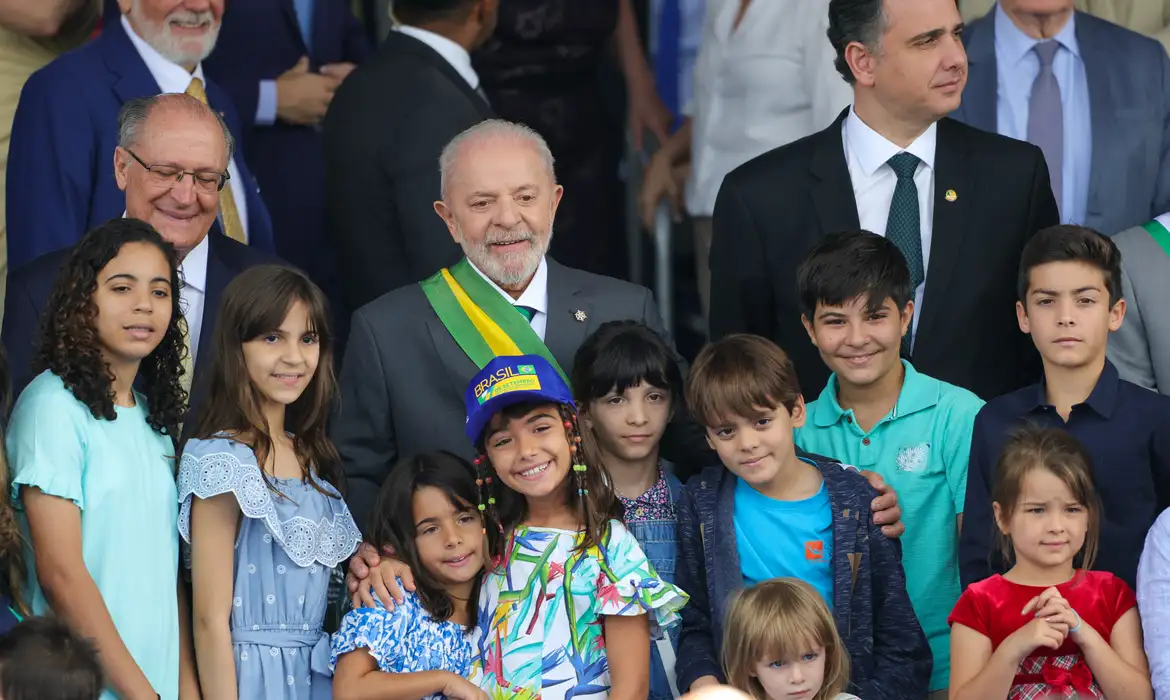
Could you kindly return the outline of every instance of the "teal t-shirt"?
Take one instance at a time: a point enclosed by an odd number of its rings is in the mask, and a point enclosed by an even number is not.
[[[81,509],[82,560],[100,592],[122,641],[162,700],[177,700],[179,680],[178,555],[178,505],[174,466],[174,449],[170,439],[152,430],[146,421],[145,397],[138,395],[135,408],[116,407],[117,420],[95,419],[54,374],[46,372],[36,377],[20,395],[13,413],[6,442],[12,473],[13,502],[20,508],[22,487],[37,487],[44,493],[71,501]],[[50,609],[36,578],[35,552],[26,547],[29,575],[28,595],[34,614],[45,614]],[[102,700],[116,700],[113,692],[107,689]],[[20,521],[27,534],[27,521],[21,512]]]
[[[734,523],[737,549],[745,587],[776,577],[792,577],[805,581],[821,593],[829,607],[833,609],[832,526],[832,512],[827,489],[823,482],[815,496],[797,501],[780,501],[761,494],[742,480],[737,480],[734,498]]]
[[[852,410],[843,410],[837,400],[837,379],[834,374],[817,400],[807,405],[807,423],[794,434],[801,449],[878,473],[898,494],[906,531],[901,539],[908,594],[930,646],[934,661],[930,690],[944,689],[949,686],[950,653],[948,616],[960,596],[957,550],[957,516],[963,512],[974,419],[984,402],[971,392],[919,373],[907,362],[903,361],[906,377],[894,410],[865,434],[856,424]]]

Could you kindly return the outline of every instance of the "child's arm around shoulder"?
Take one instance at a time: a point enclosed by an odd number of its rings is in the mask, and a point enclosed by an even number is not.
[[[690,595],[689,603],[681,610],[682,621],[676,663],[677,684],[681,693],[691,688],[700,680],[721,682],[723,678],[713,635],[701,518],[697,501],[700,490],[716,492],[719,483],[709,483],[709,472],[705,471],[689,480],[685,485],[676,508],[677,524],[676,585]]]
[[[867,700],[875,700],[925,696],[929,684],[932,662],[929,646],[909,600],[900,554],[895,542],[884,535],[880,527],[872,522],[869,504],[878,492],[865,482],[861,487],[859,517],[864,532],[868,532],[867,543],[872,596],[874,672],[871,681],[861,694]]]

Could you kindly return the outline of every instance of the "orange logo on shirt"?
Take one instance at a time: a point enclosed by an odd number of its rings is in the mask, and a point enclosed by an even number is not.
[[[823,550],[824,546],[822,541],[816,540],[818,541],[805,541],[805,552],[806,560],[811,561],[823,561]]]

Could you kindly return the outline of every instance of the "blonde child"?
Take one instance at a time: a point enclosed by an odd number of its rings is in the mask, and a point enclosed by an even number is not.
[[[778,578],[762,582],[737,594],[730,606],[726,622],[723,649],[723,667],[728,683],[757,700],[858,700],[856,696],[842,692],[849,680],[849,660],[828,607],[819,593],[809,583],[793,578]]]

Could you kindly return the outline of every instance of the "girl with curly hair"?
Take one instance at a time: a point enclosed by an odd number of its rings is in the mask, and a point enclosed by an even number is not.
[[[12,468],[12,495],[28,528],[29,595],[33,614],[53,614],[96,645],[108,684],[103,700],[173,699],[197,696],[184,593],[179,578],[178,503],[175,476],[175,438],[186,401],[180,382],[183,348],[176,252],[148,223],[118,218],[91,231],[76,245],[57,278],[43,321],[34,371],[41,372],[18,397],[7,441]]]
[[[241,273],[224,289],[215,335],[209,397],[199,414],[195,435],[184,447],[179,472],[179,531],[190,546],[194,612],[194,639],[202,690],[208,698],[259,700],[320,700],[330,698],[329,635],[323,629],[331,571],[354,552],[362,537],[337,488],[341,483],[340,459],[325,430],[336,392],[333,364],[333,341],[324,294],[302,272],[278,265],[262,265]]]

